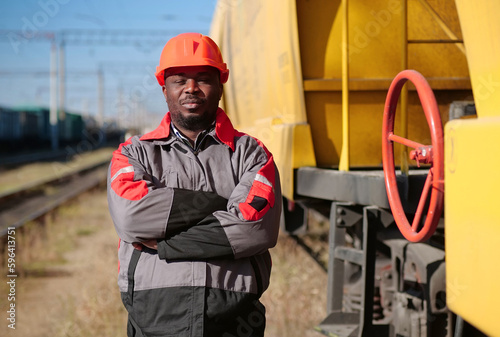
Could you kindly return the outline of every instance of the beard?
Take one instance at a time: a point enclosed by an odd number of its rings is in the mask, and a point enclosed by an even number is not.
[[[207,129],[211,126],[215,119],[215,113],[211,114],[207,112],[201,115],[194,115],[183,116],[181,113],[173,114],[172,117],[176,125],[187,130],[200,132]]]
[[[171,112],[172,119],[175,125],[183,129],[195,132],[200,132],[205,130],[211,126],[215,120],[218,107],[218,100],[213,99],[201,98],[193,95],[190,95],[179,101],[179,104],[172,104],[173,108]],[[181,105],[185,103],[196,103],[202,105],[196,109],[186,109],[190,113],[181,112],[185,109]],[[197,109],[203,109],[200,111]]]

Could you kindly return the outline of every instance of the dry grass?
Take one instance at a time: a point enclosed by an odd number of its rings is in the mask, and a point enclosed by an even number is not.
[[[266,337],[278,337],[282,336],[293,337],[322,336],[312,329],[326,316],[326,293],[327,275],[297,244],[294,240],[285,235],[281,235],[276,247],[272,249],[273,267],[270,287],[263,296],[262,301],[265,305],[267,310],[267,322]]]
[[[95,191],[79,198],[78,203],[61,208],[55,216],[46,218],[44,225],[32,224],[22,230],[17,230],[17,271],[20,276],[17,280],[16,304],[17,312],[16,330],[10,330],[4,323],[0,328],[0,336],[62,336],[66,337],[95,336],[125,336],[126,316],[116,284],[117,262],[116,254],[117,238],[107,211],[106,197],[104,191]],[[2,310],[6,307],[6,299],[4,295],[0,299]]]
[[[46,219],[44,226],[33,224],[22,230],[17,230],[17,269],[20,276],[17,280],[17,322],[15,331],[8,329],[5,318],[6,296],[0,296],[0,308],[3,314],[0,336],[36,336],[72,337],[95,336],[125,336],[126,316],[116,284],[117,262],[116,252],[118,240],[108,213],[105,191],[100,190],[88,193],[71,205],[61,209],[53,216]],[[267,309],[267,337],[294,337],[321,336],[312,329],[325,317],[326,299],[326,274],[297,245],[291,238],[281,235],[277,246],[272,250],[273,264],[271,284],[262,300]],[[0,289],[1,293],[8,294],[3,281]],[[2,275],[7,275],[3,269]]]

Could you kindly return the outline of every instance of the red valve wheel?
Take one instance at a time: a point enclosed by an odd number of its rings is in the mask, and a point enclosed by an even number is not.
[[[401,232],[406,239],[413,242],[423,242],[430,238],[436,228],[442,213],[444,196],[444,164],[443,131],[439,110],[433,92],[425,78],[419,72],[412,70],[404,70],[397,75],[392,82],[387,95],[384,112],[382,130],[382,151],[385,182],[389,203],[396,223]],[[410,154],[410,158],[417,161],[417,166],[421,163],[431,164],[422,192],[412,224],[410,225],[404,211],[399,194],[396,179],[393,144],[395,142],[413,148]],[[401,90],[407,80],[411,81],[415,86],[427,120],[431,135],[432,145],[423,145],[394,134],[394,125],[396,109]],[[420,224],[423,211],[430,192],[430,197],[426,221],[420,229]]]

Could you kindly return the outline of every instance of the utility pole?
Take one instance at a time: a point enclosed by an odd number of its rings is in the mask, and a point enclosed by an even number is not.
[[[59,47],[59,120],[65,120],[66,115],[65,114],[65,93],[66,85],[65,62],[65,45],[64,41],[61,41]]]
[[[125,116],[124,107],[124,98],[123,89],[121,85],[120,85],[118,89],[118,96],[117,115],[117,126],[119,129],[123,127],[124,125],[123,120]]]
[[[98,72],[98,114],[97,119],[100,126],[103,126],[104,122],[104,76],[103,71],[101,67],[99,67]]]
[[[53,39],[51,46],[50,61],[50,116],[51,138],[51,144],[52,150],[59,150],[58,124],[57,98],[57,45]]]
[[[104,93],[104,75],[103,71],[101,67],[99,67],[98,72],[98,116],[97,120],[99,125],[104,132],[102,132],[102,144],[105,144],[107,140],[106,139],[106,133],[104,129],[104,98],[105,100]]]

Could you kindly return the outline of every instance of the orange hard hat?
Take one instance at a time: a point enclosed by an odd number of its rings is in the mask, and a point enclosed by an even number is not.
[[[158,82],[162,87],[164,84],[164,72],[169,68],[175,67],[196,66],[211,66],[217,68],[220,73],[220,79],[221,83],[225,83],[228,79],[229,71],[226,64],[223,61],[221,53],[217,45],[210,37],[197,33],[183,33],[169,40],[164,47],[161,55],[159,65],[156,69],[156,77]]]

